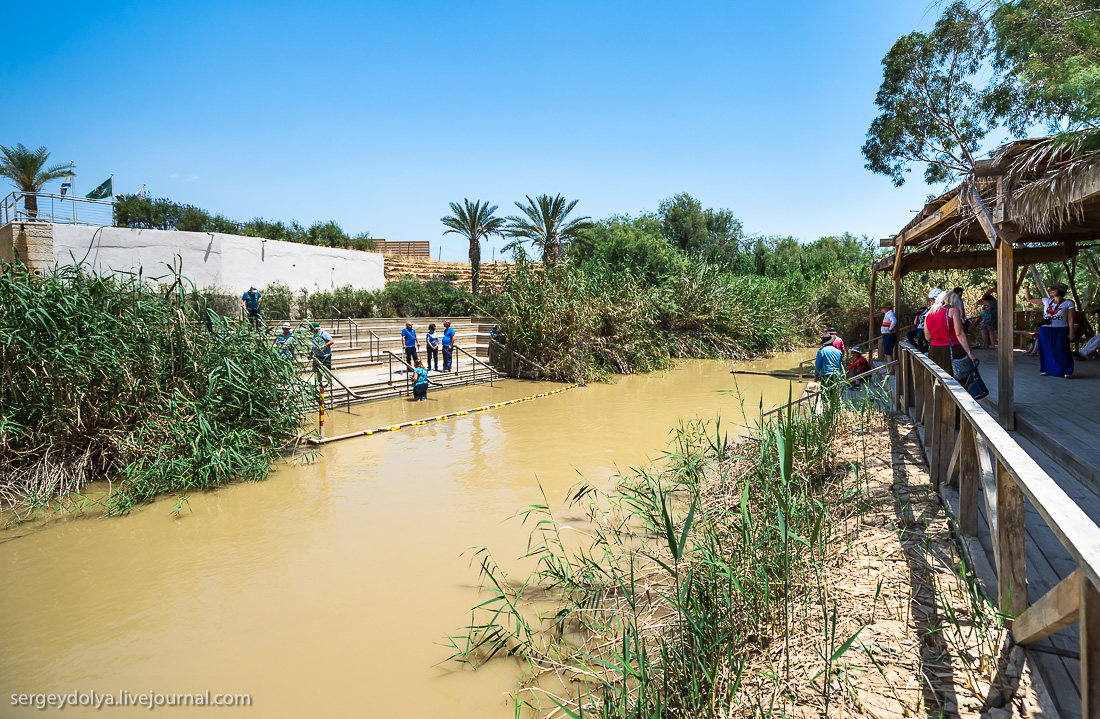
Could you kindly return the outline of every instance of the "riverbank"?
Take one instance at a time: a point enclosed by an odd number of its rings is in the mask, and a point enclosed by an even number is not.
[[[1005,709],[1023,717],[1036,713],[1040,703],[1018,649],[1013,650],[996,610],[958,572],[968,572],[956,549],[948,521],[919,462],[914,427],[896,424],[870,404],[803,418],[791,418],[733,445],[725,442],[718,424],[692,423],[681,428],[662,468],[632,472],[613,493],[586,486],[574,493],[572,512],[582,508],[586,519],[580,532],[546,507],[532,507],[531,517],[541,520],[531,542],[540,564],[529,577],[515,576],[483,554],[481,606],[464,632],[451,638],[457,661],[490,667],[502,653],[522,657],[529,668],[515,698],[540,715],[621,717],[642,715],[731,716],[992,716]]]

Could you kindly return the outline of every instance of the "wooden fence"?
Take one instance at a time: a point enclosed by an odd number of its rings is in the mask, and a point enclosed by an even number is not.
[[[1021,646],[1034,643],[1078,621],[1079,626],[1082,715],[1085,719],[1100,719],[1100,530],[1082,509],[953,378],[906,342],[902,344],[895,396],[898,409],[923,424],[925,446],[932,483],[943,496],[945,486],[958,488],[958,527],[964,538],[977,538],[979,493],[984,496],[996,567],[998,603],[1002,611],[1015,618],[1010,629]],[[1040,599],[1029,601],[1025,554],[1025,498],[1029,500],[1078,567]]]

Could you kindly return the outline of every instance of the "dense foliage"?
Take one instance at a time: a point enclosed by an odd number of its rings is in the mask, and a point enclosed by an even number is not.
[[[992,0],[971,6],[960,0],[946,6],[932,32],[911,32],[898,40],[883,59],[884,79],[875,101],[881,111],[870,127],[863,150],[868,169],[890,177],[897,186],[903,183],[911,163],[923,163],[926,182],[940,183],[972,170],[983,138],[1002,123],[1020,138],[1041,123],[1079,151],[1100,148],[1100,0]]]
[[[158,292],[132,278],[93,277],[70,267],[38,278],[22,265],[0,266],[0,495],[0,501],[16,512],[44,507],[52,498],[79,491],[87,481],[110,477],[114,490],[103,502],[112,514],[164,492],[187,492],[235,479],[264,477],[284,447],[298,436],[309,390],[297,371],[297,365],[275,355],[268,338],[227,320],[188,299],[180,279]]]
[[[368,232],[351,237],[335,221],[317,222],[307,228],[293,220],[288,224],[256,218],[244,223],[238,223],[219,214],[212,214],[198,207],[182,204],[166,199],[155,199],[129,195],[119,197],[113,205],[114,225],[120,227],[234,234],[327,247],[372,251],[376,246]]]

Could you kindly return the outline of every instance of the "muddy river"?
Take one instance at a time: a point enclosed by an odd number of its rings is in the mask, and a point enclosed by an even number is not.
[[[231,709],[235,714],[268,717],[510,717],[516,667],[501,661],[475,672],[438,664],[448,653],[442,639],[462,627],[476,598],[477,571],[463,551],[485,545],[504,563],[523,554],[529,530],[510,517],[521,507],[539,500],[539,482],[555,503],[583,476],[606,486],[614,473],[645,462],[667,446],[670,428],[683,418],[720,416],[731,433],[747,414],[786,401],[792,383],[762,376],[737,375],[738,397],[728,362],[688,361],[667,372],[628,377],[490,411],[328,445],[312,464],[282,465],[268,480],[192,496],[177,517],[171,514],[176,498],[161,500],[119,519],[58,520],[37,528],[16,528],[0,535],[0,717],[42,715],[34,709],[12,707],[11,694],[36,692],[227,693],[251,695],[252,709]],[[545,391],[554,385],[513,381],[435,393],[424,404],[395,400],[329,413],[329,435],[440,414]],[[739,369],[792,368],[803,353],[738,365]],[[230,709],[164,708],[172,717],[222,715]],[[66,716],[132,714],[148,709],[102,712],[66,707]]]

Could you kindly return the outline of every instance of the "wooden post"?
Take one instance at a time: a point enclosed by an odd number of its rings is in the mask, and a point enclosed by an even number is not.
[[[997,245],[998,341],[998,418],[1001,426],[1007,430],[1013,430],[1015,425],[1014,404],[1014,370],[1013,349],[1014,315],[1016,300],[1014,288],[1013,244],[1006,238],[1002,236]]]
[[[907,375],[905,359],[908,353],[900,347],[900,342],[896,350],[896,359],[898,359],[897,371],[894,384],[895,392],[895,407],[896,411],[901,412],[905,410],[908,404],[907,393],[906,375]]]
[[[1028,607],[1026,572],[1025,498],[1022,492],[1009,472],[998,458],[996,465],[996,486],[997,522],[996,543],[999,605],[1003,611],[1015,617]]]
[[[872,268],[872,274],[869,295],[869,318],[867,358],[869,362],[873,362],[874,357],[875,345],[870,343],[874,339],[875,317],[875,294],[877,277],[878,273]]]
[[[929,473],[931,482],[934,488],[939,489],[941,478],[940,468],[941,464],[940,459],[943,449],[941,439],[944,419],[943,404],[943,396],[945,389],[942,382],[936,379],[933,384],[930,403],[926,404],[925,431],[925,444],[930,447],[929,462]]]
[[[912,416],[914,422],[922,422],[925,398],[925,379],[926,371],[923,365],[914,357],[913,360],[913,367],[915,371],[914,382],[914,406]]]
[[[1083,719],[1100,719],[1100,593],[1087,576],[1082,576],[1079,581],[1080,593],[1078,618],[1080,635],[1080,681]]]
[[[960,428],[959,489],[959,529],[966,536],[976,536],[978,527],[978,500],[980,471],[978,461],[974,427],[968,419],[964,419]]]
[[[936,435],[936,441],[939,447],[937,456],[938,460],[937,478],[939,483],[951,484],[948,475],[950,461],[955,442],[955,404],[947,387],[941,384],[939,431]]]

